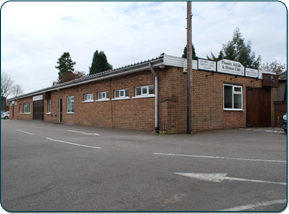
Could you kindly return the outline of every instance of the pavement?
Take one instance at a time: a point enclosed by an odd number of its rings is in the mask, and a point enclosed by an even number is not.
[[[165,135],[153,134],[149,132],[48,123],[32,121],[10,120],[1,120],[1,204],[3,209],[7,211],[235,211],[279,211],[285,209],[287,202],[287,136],[281,128],[259,128],[206,131],[193,134],[181,134]]]

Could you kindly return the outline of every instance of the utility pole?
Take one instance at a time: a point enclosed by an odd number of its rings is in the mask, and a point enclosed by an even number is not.
[[[189,0],[187,3],[187,133],[191,134],[193,133],[192,128],[193,111],[192,110],[193,105],[192,100],[193,102],[192,93],[193,88],[192,69],[192,32],[191,28],[192,24],[191,20],[192,16],[191,9],[191,3]]]

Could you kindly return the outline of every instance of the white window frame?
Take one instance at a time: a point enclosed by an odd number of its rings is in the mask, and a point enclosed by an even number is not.
[[[107,101],[111,100],[109,98],[109,91],[105,91],[103,92],[98,92],[98,100],[95,100],[95,102]]]
[[[154,95],[155,92],[154,85],[148,85],[146,86],[140,86],[135,88],[135,97],[131,97],[134,99],[139,98],[144,98],[155,97],[155,93]],[[150,87],[154,88],[153,89],[153,93],[151,95],[149,92]],[[139,95],[137,94],[137,90],[139,89],[141,90],[141,94]],[[146,88],[146,94],[144,91]]]
[[[48,100],[47,101],[47,114],[51,114],[51,99],[50,99]]]
[[[19,114],[22,114],[22,104],[19,104]]]
[[[91,94],[86,94],[84,95],[84,99],[83,103],[90,102],[94,102],[93,95],[93,93],[89,93]]]
[[[129,94],[129,89],[127,88],[125,89],[119,89],[114,91],[114,99],[111,100],[121,100],[130,99]],[[122,92],[123,94],[122,96],[120,95]],[[118,93],[118,98],[116,94]],[[127,91],[127,96],[126,94]]]
[[[24,103],[24,114],[31,114],[31,103]]]
[[[68,96],[67,99],[67,113],[69,114],[73,114],[74,112],[74,96]],[[72,109],[72,105],[73,107],[73,112]],[[69,101],[70,98],[70,103]]]
[[[238,111],[243,111],[243,87],[239,85],[227,84],[223,84],[223,110]],[[232,99],[231,97],[232,103],[232,108],[225,108],[225,86],[231,86],[232,88]],[[234,108],[234,95],[236,95],[234,94],[242,96],[241,97],[241,108]],[[241,91],[237,91],[234,89],[238,88],[242,90]]]

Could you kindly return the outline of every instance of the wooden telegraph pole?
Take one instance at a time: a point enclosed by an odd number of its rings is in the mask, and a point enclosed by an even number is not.
[[[193,102],[192,95],[193,84],[192,73],[192,29],[191,31],[192,24],[191,20],[192,16],[191,9],[191,3],[189,0],[187,3],[187,133],[191,134],[193,133],[192,128],[192,120],[193,116],[192,105],[193,107],[192,100]]]

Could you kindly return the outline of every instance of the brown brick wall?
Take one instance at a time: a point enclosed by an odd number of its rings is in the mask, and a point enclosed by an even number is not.
[[[73,121],[74,115],[72,114],[67,114],[67,97],[70,96],[75,96],[75,99],[76,100],[76,96],[75,95],[74,92],[75,88],[72,88],[68,89],[63,89],[59,91],[55,91],[51,92],[51,114],[47,114],[47,108],[48,108],[47,104],[48,100],[44,100],[44,121],[47,122],[51,122],[55,123],[59,122],[59,99],[62,98],[62,102],[63,104],[62,109],[63,107],[62,114],[62,120],[64,123],[68,123],[72,124],[75,122]],[[75,100],[75,103],[76,105],[76,102]]]
[[[275,101],[274,104],[275,111],[273,112],[275,113],[274,116],[274,126],[281,127],[282,127],[283,116],[287,111],[287,105],[286,101]]]
[[[166,131],[169,133],[185,133],[187,129],[187,75],[183,73],[183,68],[169,67],[167,66],[165,69],[158,72],[159,82],[159,127],[161,131]]]
[[[148,70],[140,72],[86,84],[51,92],[51,114],[47,114],[47,100],[44,100],[44,121],[56,123],[59,122],[59,99],[62,98],[63,106],[62,122],[71,124],[100,127],[106,127],[138,130],[153,131],[155,128],[155,98],[146,98],[132,99],[135,95],[135,87],[149,85],[155,85],[155,76]],[[193,70],[193,132],[208,130],[245,127],[246,123],[246,86],[262,88],[262,80],[254,79],[217,73],[212,76],[210,72]],[[160,130],[170,133],[186,133],[187,129],[187,74],[183,74],[183,69],[174,67],[166,66],[166,69],[154,69],[158,75],[159,103],[159,116],[158,121]],[[223,110],[223,83],[237,84],[242,85],[243,95],[243,111],[227,111]],[[110,101],[83,103],[84,98],[84,94],[93,93],[95,101],[98,99],[98,92],[103,92],[109,91]],[[114,96],[114,91],[120,89],[125,89],[129,88],[129,100],[111,100]],[[74,96],[74,114],[67,114],[67,96]],[[274,111],[275,89],[271,89],[271,112],[274,117]],[[17,105],[19,108],[19,103],[31,102],[31,110],[33,113],[33,109],[32,97],[19,100]],[[28,115],[19,114],[17,119],[23,119],[32,120],[32,114]]]
[[[216,129],[233,128],[245,127],[246,123],[246,86],[255,87],[262,87],[262,81],[250,78],[242,77],[236,77],[232,75],[228,75],[219,73],[215,73],[212,77],[210,72],[201,71],[193,70],[193,131],[200,131]],[[243,111],[231,111],[223,110],[223,83],[234,84],[241,84],[243,92]]]
[[[33,104],[32,97],[27,97],[29,98],[24,98],[17,101],[17,105],[13,105],[14,109],[14,118],[12,118],[12,114],[9,119],[27,120],[32,120],[33,118]],[[27,114],[28,113],[24,113],[24,103],[30,103],[31,109],[31,113]],[[22,104],[22,113],[20,114],[19,112],[20,104]],[[12,106],[9,106],[10,115],[12,112]]]
[[[49,122],[54,122],[54,123],[58,122],[58,116],[57,118],[58,114],[57,111],[58,107],[58,103],[53,100],[55,99],[51,99],[51,112],[52,113],[48,114],[48,100],[44,100],[44,121]]]
[[[149,85],[154,85],[154,76],[149,70],[141,73],[127,75],[115,78],[65,89],[60,89],[60,91],[51,92],[51,114],[47,115],[47,99],[44,103],[44,121],[49,122],[59,122],[59,98],[62,98],[63,106],[62,122],[72,124],[89,126],[118,128],[127,129],[143,130],[150,131],[154,130],[154,98],[131,99],[135,96],[135,87]],[[85,94],[93,93],[94,100],[98,99],[98,92],[103,92],[105,91],[109,91],[110,100],[108,101],[83,103]],[[120,89],[125,89],[129,88],[129,100],[111,100],[114,96],[114,91]],[[74,96],[74,114],[67,113],[67,96]]]
[[[286,81],[279,81],[279,86],[276,90],[276,100],[274,101],[284,101],[285,92],[286,88]]]
[[[154,108],[155,98],[146,98],[132,99],[135,95],[135,88],[139,86],[155,85],[154,76],[150,71],[143,71],[145,72],[136,73],[116,78],[111,80],[111,88],[112,92],[111,95],[114,99],[114,92],[115,90],[128,88],[130,100],[115,100],[111,101],[112,105],[112,123],[113,128],[120,128],[137,130],[154,131]]]
[[[272,127],[275,126],[275,120],[274,122],[275,116],[275,107],[274,102],[276,99],[276,88],[271,88],[271,125]]]

